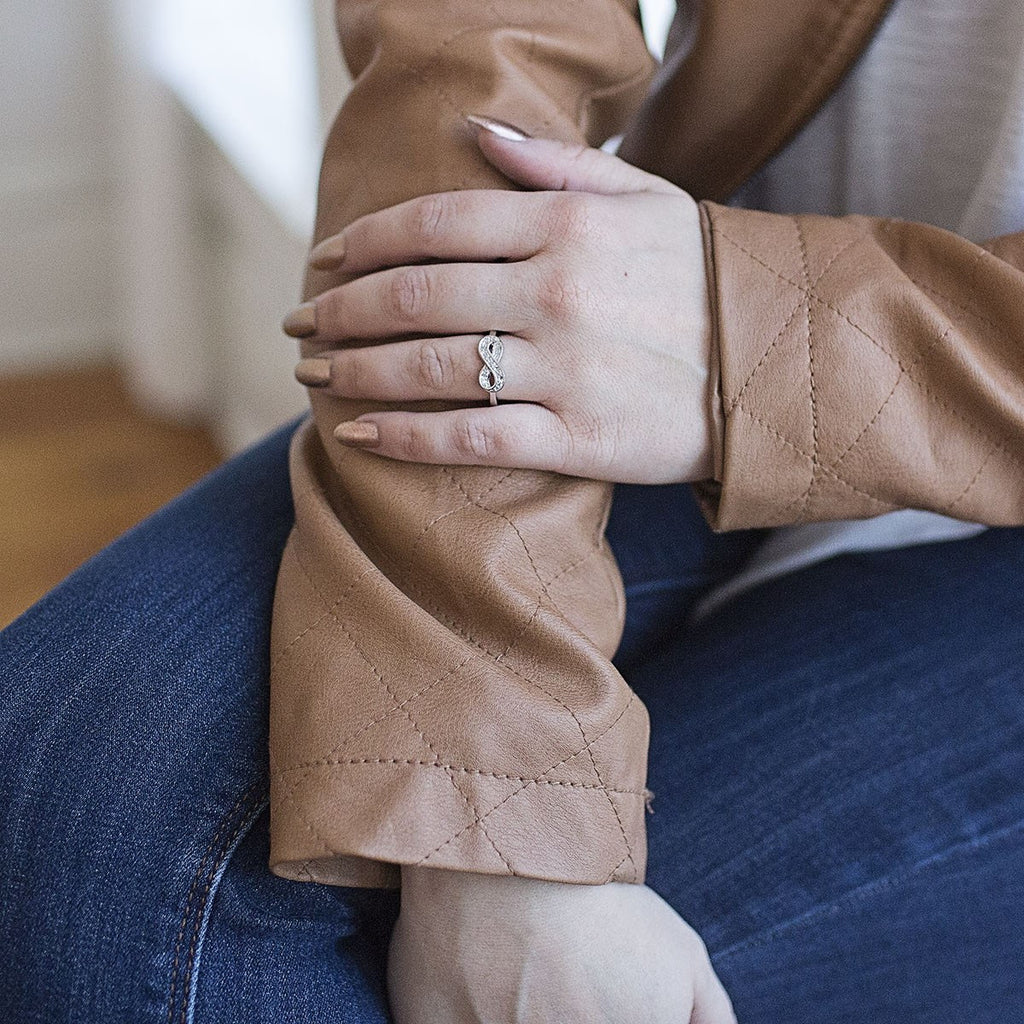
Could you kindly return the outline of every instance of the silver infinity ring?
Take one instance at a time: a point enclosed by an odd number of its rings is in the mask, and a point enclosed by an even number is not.
[[[479,373],[478,381],[481,387],[489,393],[489,401],[492,406],[497,405],[497,392],[501,390],[505,382],[505,376],[500,367],[500,363],[503,352],[503,345],[496,331],[492,329],[478,341],[478,352],[484,364]]]

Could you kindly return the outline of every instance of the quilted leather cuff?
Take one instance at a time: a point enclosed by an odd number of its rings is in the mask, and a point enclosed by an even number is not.
[[[361,453],[361,493],[329,501],[324,488],[328,478],[317,432],[307,423],[292,443],[292,480],[300,531],[294,531],[282,561],[273,621],[271,684],[271,868],[286,878],[365,886],[397,885],[401,863],[578,883],[643,882],[646,854],[644,813],[648,722],[646,710],[610,663],[622,617],[621,583],[602,533],[611,489],[597,483],[541,474],[426,466],[396,494],[385,461]],[[330,569],[340,563],[351,568],[344,580]]]

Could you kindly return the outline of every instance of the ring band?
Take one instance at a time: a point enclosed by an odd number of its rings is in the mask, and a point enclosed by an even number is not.
[[[497,405],[497,392],[501,390],[505,382],[505,376],[500,366],[500,362],[503,354],[503,346],[498,333],[495,329],[491,329],[487,334],[480,338],[478,345],[478,352],[484,364],[479,373],[478,380],[481,387],[489,393],[489,401],[492,406]]]

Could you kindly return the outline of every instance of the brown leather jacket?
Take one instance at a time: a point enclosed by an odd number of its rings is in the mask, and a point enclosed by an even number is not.
[[[1024,232],[979,246],[929,226],[860,217],[782,216],[716,205],[805,124],[859,54],[888,6],[886,0],[703,0],[700,17],[682,3],[660,71],[644,46],[633,0],[501,0],[338,0],[338,27],[355,84],[327,141],[316,238],[332,234],[359,215],[421,194],[458,188],[510,186],[480,158],[463,113],[477,112],[509,121],[536,135],[593,143],[628,128],[619,155],[678,184],[701,199],[715,313],[720,400],[715,479],[697,485],[707,516],[717,529],[869,516],[907,506],[995,524],[1024,524]],[[386,460],[333,442],[332,427],[370,407],[313,393],[313,420],[297,433],[291,458],[297,522],[281,564],[273,624],[271,697],[272,869],[287,877],[358,885],[395,884],[400,863],[589,883],[643,880],[647,712],[611,664],[624,613],[621,580],[603,535],[610,485],[537,472],[421,466]],[[339,280],[313,273],[307,296]]]

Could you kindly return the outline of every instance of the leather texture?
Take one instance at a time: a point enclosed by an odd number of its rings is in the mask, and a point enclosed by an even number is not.
[[[698,486],[706,515],[717,530],[824,520],[865,518],[911,506],[993,526],[1024,523],[1024,231],[981,246],[929,225],[865,217],[783,216],[704,203],[704,230],[714,270],[724,427],[722,482]]]
[[[335,233],[359,215],[421,194],[458,188],[511,187],[480,159],[463,113],[487,114],[543,136],[595,144],[628,126],[619,155],[690,190],[701,203],[714,307],[721,397],[718,479],[698,485],[708,519],[719,529],[877,514],[899,506],[931,508],[987,522],[1024,522],[1021,462],[1024,445],[1024,234],[979,247],[933,228],[860,218],[785,217],[715,205],[809,119],[863,48],[888,5],[884,0],[710,0],[681,6],[657,78],[630,0],[503,1],[338,0],[338,29],[355,84],[327,141],[315,238]],[[333,426],[372,407],[312,394],[313,420],[296,434],[291,459],[297,521],[280,567],[273,623],[271,686],[271,868],[285,877],[360,885],[397,885],[400,863],[523,875],[568,882],[643,881],[646,711],[611,664],[624,613],[621,580],[602,534],[612,491],[604,484],[533,472],[420,466],[384,460],[333,442]],[[305,288],[309,297],[341,280],[314,273]]]
[[[343,447],[331,438],[334,425],[371,407],[312,394],[315,424],[299,431],[291,457],[297,523],[282,560],[273,619],[271,687],[272,869],[289,877],[362,885],[398,884],[396,864],[409,863],[582,882],[643,880],[647,712],[611,664],[625,615],[621,580],[603,535],[611,498],[611,485],[550,474],[404,464]],[[642,99],[654,69],[630,0],[569,0],[563,3],[394,0],[337,4],[339,31],[354,84],[328,140],[321,182],[316,238],[335,233],[358,216],[422,194],[459,188],[512,186],[483,160],[464,114],[476,112],[511,121],[531,134],[596,145],[622,128]],[[321,274],[310,276],[305,294],[314,295],[338,280]]]
[[[809,120],[856,60],[892,4],[887,0],[680,0],[662,64],[618,151],[622,159],[680,185],[698,199],[725,200],[757,169],[769,160]]]

